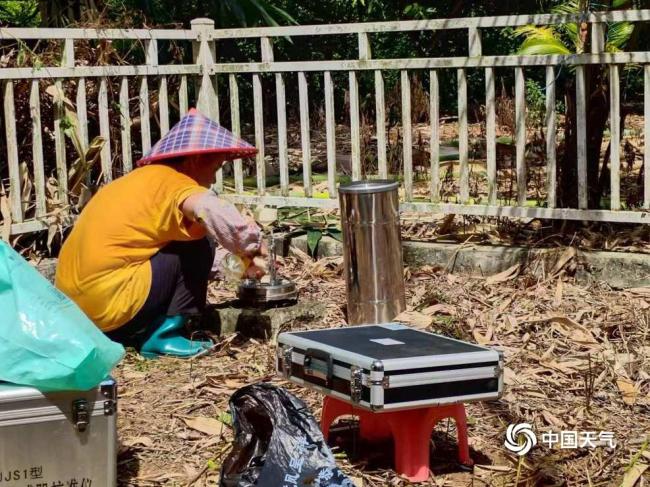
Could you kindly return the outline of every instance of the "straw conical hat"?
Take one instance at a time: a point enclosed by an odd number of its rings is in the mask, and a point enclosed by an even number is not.
[[[163,160],[194,155],[219,154],[223,160],[228,160],[252,156],[256,153],[257,149],[193,108],[164,136],[158,141],[146,155],[137,162],[138,167]]]

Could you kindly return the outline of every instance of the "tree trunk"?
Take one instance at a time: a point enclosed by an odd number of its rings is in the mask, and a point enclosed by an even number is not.
[[[603,189],[599,183],[599,172],[601,157],[601,148],[605,129],[609,115],[609,91],[607,69],[600,66],[588,66],[587,71],[587,78],[589,98],[587,105],[587,166],[588,200],[589,208],[599,208],[603,193]]]
[[[577,128],[575,82],[571,80],[567,82],[565,100],[566,107],[565,118],[565,131],[564,150],[561,158],[558,162],[557,173],[558,195],[558,203],[560,207],[578,208],[578,196],[577,163],[576,159],[577,149],[577,140],[576,136]]]
[[[102,1],[88,0],[39,0],[39,6],[42,25],[46,27],[65,27],[71,23],[80,21],[85,15],[98,13],[100,8],[102,8]]]
[[[606,72],[599,66],[588,66],[586,70],[587,104],[586,108],[587,122],[587,164],[588,208],[598,208],[603,194],[602,188],[599,182],[599,169],[601,158],[601,148],[603,136],[609,113],[609,91]],[[558,200],[561,207],[578,208],[577,148],[577,131],[576,96],[575,83],[572,79],[566,86],[566,96],[565,139],[564,152],[558,164]]]

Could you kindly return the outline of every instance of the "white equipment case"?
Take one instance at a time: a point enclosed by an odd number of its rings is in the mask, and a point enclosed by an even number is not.
[[[359,407],[375,411],[388,411],[498,399],[503,392],[503,357],[501,352],[484,347],[435,334],[413,329],[399,323],[357,326],[341,328],[281,333],[278,337],[277,370],[292,382],[315,389],[326,395],[330,395]]]
[[[116,487],[117,436],[116,425],[117,401],[117,389],[114,380],[107,380],[95,389],[88,391],[78,391],[43,393],[34,388],[4,383],[0,383],[0,487],[50,487],[54,486],[75,487]]]

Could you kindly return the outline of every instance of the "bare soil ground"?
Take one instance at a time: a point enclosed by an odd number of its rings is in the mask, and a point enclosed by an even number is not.
[[[439,486],[476,485],[506,486],[511,485],[643,485],[649,481],[650,440],[650,288],[615,292],[604,286],[578,287],[569,276],[572,256],[570,251],[541,281],[517,269],[484,279],[461,277],[445,273],[443,262],[440,268],[405,269],[409,311],[402,317],[412,325],[505,350],[505,394],[500,401],[468,404],[470,448],[475,465],[473,472],[462,471],[455,463],[455,436],[453,424],[439,424],[432,438],[432,478],[424,485]],[[131,352],[115,372],[121,389],[119,429],[120,441],[119,472],[121,486],[218,485],[220,465],[229,450],[232,436],[227,399],[238,388],[257,381],[269,381],[287,388],[307,402],[316,417],[320,416],[321,395],[284,382],[274,375],[274,346],[240,337],[221,337],[222,348],[214,354],[190,361],[167,359],[147,362]],[[295,253],[284,262],[284,274],[298,281],[302,296],[327,303],[328,316],[318,327],[344,326],[345,294],[339,259],[313,261],[305,254]],[[524,421],[532,424],[539,437],[544,431],[613,431],[617,446],[571,449],[539,445],[522,459],[503,448],[506,426]],[[390,453],[382,447],[359,452],[353,462],[343,450],[337,450],[340,464],[358,486],[410,485],[390,469]],[[211,300],[216,302],[233,297],[232,291],[216,285],[211,291]]]

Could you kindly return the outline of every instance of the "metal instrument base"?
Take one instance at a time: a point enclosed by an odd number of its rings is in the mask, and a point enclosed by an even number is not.
[[[265,283],[253,280],[246,280],[241,283],[238,289],[238,297],[244,306],[259,307],[278,305],[278,304],[295,302],[297,299],[297,291],[295,283],[285,279],[278,279],[273,282]]]

